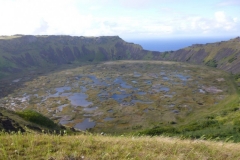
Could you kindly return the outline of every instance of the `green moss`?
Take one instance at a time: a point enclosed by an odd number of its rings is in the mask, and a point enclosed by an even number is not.
[[[216,68],[218,65],[216,60],[210,59],[212,60],[207,61],[206,65],[212,67]]]
[[[152,56],[153,57],[151,52],[149,52],[145,55],[144,55],[143,59],[146,60],[152,60]]]
[[[233,57],[229,59],[228,62],[229,63],[231,63],[237,59],[236,57]]]
[[[166,53],[165,51],[162,55],[162,58],[168,58],[170,54],[170,53],[166,51]]]
[[[53,121],[39,113],[35,111],[31,110],[26,110],[22,111],[16,113],[21,117],[26,120],[37,124],[42,126],[49,127],[57,127],[57,126]]]

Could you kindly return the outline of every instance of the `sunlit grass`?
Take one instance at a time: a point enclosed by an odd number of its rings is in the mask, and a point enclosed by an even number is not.
[[[235,144],[231,143],[197,140],[182,140],[177,138],[159,137],[143,137],[123,136],[113,137],[115,136],[93,135],[89,134],[83,135],[69,136],[63,133],[63,136],[59,135],[37,134],[28,133],[24,134],[18,133],[10,134],[2,132],[0,135],[0,157],[3,159],[220,159],[240,159],[240,154],[239,150],[240,144]]]

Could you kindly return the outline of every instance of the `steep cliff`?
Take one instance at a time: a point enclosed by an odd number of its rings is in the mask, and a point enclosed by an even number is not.
[[[42,36],[20,35],[16,35],[14,36],[4,36],[0,37],[0,77],[5,75],[23,71],[28,68],[34,68],[51,66],[56,65],[68,64],[76,62],[93,62],[113,60],[128,59],[142,59],[144,54],[149,51],[144,51],[140,45],[125,42],[117,36],[88,37],[57,36]],[[151,54],[153,52],[149,52]]]
[[[144,50],[140,45],[126,42],[117,36],[86,37],[58,36],[43,36],[21,35],[16,35],[14,36],[0,36],[0,78],[13,73],[18,73],[26,70],[30,68],[39,68],[51,66],[58,66],[63,64],[67,64],[83,62],[92,62],[118,60],[162,60],[186,62],[196,64],[202,64],[217,68],[235,74],[240,74],[240,37],[227,41],[205,44],[195,44],[189,47],[178,50],[174,52],[173,51],[167,52],[157,52]]]
[[[240,37],[237,37],[237,38],[226,41],[219,42],[206,44],[202,45],[203,44],[196,44],[189,47],[178,50],[174,52],[166,52],[162,54],[161,55],[158,59],[165,60],[177,61],[194,63],[195,64],[204,64],[209,66],[218,68],[225,71],[235,74],[239,74],[240,72]]]

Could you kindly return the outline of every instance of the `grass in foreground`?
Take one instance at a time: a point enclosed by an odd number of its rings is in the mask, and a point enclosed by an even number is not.
[[[16,134],[0,133],[0,155],[1,159],[47,159],[51,160],[58,159],[62,160],[87,159],[164,159],[219,159],[217,160],[226,159],[240,159],[240,151],[239,153],[240,144],[198,140],[183,140],[175,138],[161,137],[125,137],[123,136],[115,137],[99,135],[83,135],[71,136],[63,135],[65,136],[55,135],[39,134],[25,133],[27,134],[15,133]]]

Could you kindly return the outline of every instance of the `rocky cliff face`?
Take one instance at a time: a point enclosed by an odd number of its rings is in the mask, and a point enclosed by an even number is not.
[[[140,45],[125,42],[117,36],[107,37],[109,36],[97,37],[82,37],[60,36],[27,36],[20,35],[14,36],[0,37],[0,71],[2,75],[10,73],[20,72],[25,69],[31,67],[41,67],[46,66],[67,64],[77,62],[93,62],[114,60],[127,59],[142,59],[145,52]]]
[[[191,46],[171,53],[170,52],[166,52],[161,55],[163,56],[158,59],[161,59],[175,61],[187,62],[197,64],[204,64],[209,66],[218,68],[225,71],[235,74],[239,74],[240,72],[240,37],[237,37],[237,38],[226,41],[219,42],[206,44],[205,45],[197,44]]]
[[[0,78],[6,75],[22,71],[28,68],[35,68],[52,66],[56,66],[64,64],[69,64],[77,62],[92,62],[118,60],[153,60],[164,60],[186,62],[197,64],[203,64],[221,69],[234,74],[240,74],[240,37],[227,41],[208,44],[203,45],[197,44],[179,50],[174,52],[163,52],[165,53],[143,50],[141,46],[131,43],[127,43],[117,36],[87,37],[57,36],[42,36],[20,35],[16,35],[14,36],[4,36],[0,37]]]

